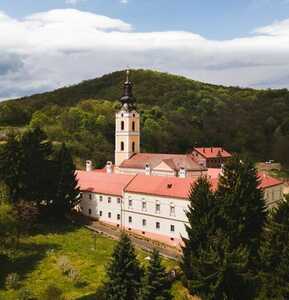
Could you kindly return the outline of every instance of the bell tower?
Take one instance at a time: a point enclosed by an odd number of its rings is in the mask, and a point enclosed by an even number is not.
[[[122,106],[119,112],[116,113],[115,138],[115,165],[118,166],[125,160],[129,159],[136,153],[140,153],[140,119],[139,115],[136,110],[136,102],[132,92],[132,83],[129,78],[130,72],[128,69],[126,72],[126,80],[124,84],[124,88],[123,95],[120,100]]]

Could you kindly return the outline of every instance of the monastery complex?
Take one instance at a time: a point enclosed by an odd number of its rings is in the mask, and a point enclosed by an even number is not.
[[[121,109],[116,113],[115,124],[115,163],[108,162],[103,169],[94,169],[91,161],[86,161],[86,171],[77,171],[81,195],[81,201],[79,207],[80,212],[84,215],[136,233],[154,239],[176,246],[181,242],[181,236],[186,237],[185,225],[187,221],[185,213],[189,204],[188,196],[191,186],[199,176],[206,176],[210,179],[213,189],[217,188],[219,175],[222,171],[222,166],[231,155],[221,147],[208,147],[192,148],[191,154],[166,154],[142,153],[140,147],[141,130],[140,123],[140,117],[136,107],[136,101],[132,92],[132,83],[129,79],[129,71],[124,86],[123,96],[121,98]],[[263,190],[268,208],[283,198],[283,184],[279,180],[260,173],[261,182],[259,187]]]

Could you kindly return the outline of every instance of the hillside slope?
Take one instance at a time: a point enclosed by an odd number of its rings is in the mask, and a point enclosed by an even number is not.
[[[131,76],[134,83],[134,93],[137,99],[139,109],[142,113],[142,144],[143,150],[161,152],[188,152],[193,145],[222,145],[232,151],[247,153],[256,159],[261,160],[273,158],[289,164],[288,152],[289,146],[289,90],[258,90],[219,86],[197,82],[183,77],[147,70],[133,70]],[[114,112],[116,108],[116,102],[121,95],[124,78],[124,72],[115,72],[96,79],[89,80],[73,86],[59,89],[55,91],[0,103],[0,126],[17,126],[30,125],[43,127],[54,141],[67,141],[74,150],[76,156],[82,159],[91,155],[97,161],[102,161],[113,154],[114,132]],[[94,143],[92,147],[88,146],[87,140]],[[105,99],[109,101],[103,101],[98,99]]]

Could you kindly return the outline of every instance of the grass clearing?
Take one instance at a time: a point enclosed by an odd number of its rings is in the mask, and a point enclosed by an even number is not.
[[[6,275],[14,272],[20,275],[20,282],[19,289],[27,289],[37,299],[41,299],[41,295],[45,289],[50,284],[55,284],[64,291],[65,299],[71,299],[84,300],[95,299],[94,294],[104,279],[105,273],[105,267],[111,256],[116,241],[100,235],[95,235],[90,231],[85,228],[70,224],[60,226],[58,225],[43,226],[34,234],[28,237],[22,238],[18,250],[13,253],[10,258],[10,262],[6,262],[1,268]],[[63,273],[58,263],[59,257],[66,256],[70,263],[79,273],[80,279],[77,284],[73,283],[67,275]],[[6,291],[4,284],[4,278],[1,278],[0,287],[0,300],[14,300],[18,298],[18,291],[12,290]],[[171,288],[176,300],[181,300],[185,292],[180,283],[177,283]],[[149,253],[138,250],[138,258],[142,264],[146,264],[145,258]],[[167,268],[172,268],[178,263],[165,259],[163,261]]]

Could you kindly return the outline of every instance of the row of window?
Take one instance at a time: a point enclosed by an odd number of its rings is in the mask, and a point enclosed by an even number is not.
[[[124,142],[121,142],[120,145],[120,150],[123,151],[124,151],[125,145],[124,147]],[[132,152],[135,152],[135,142],[132,142],[132,148],[131,146]]]
[[[157,201],[156,200],[155,208],[155,212],[158,214],[160,214],[161,210],[161,206],[159,202]],[[175,216],[175,206],[172,202],[170,205],[170,216]],[[142,202],[142,211],[147,211],[147,203],[144,199]],[[133,210],[133,203],[132,199],[129,199],[128,204],[129,209]]]
[[[142,219],[142,225],[144,228],[147,224],[147,220],[146,219]],[[156,229],[160,229],[161,225],[160,222],[156,222],[155,225]],[[170,230],[171,232],[175,232],[175,225],[170,225]],[[129,216],[128,218],[128,222],[131,223],[132,223],[132,216]],[[101,217],[103,216],[103,212],[101,211],[99,211],[99,216]],[[112,216],[111,212],[108,212],[108,218],[111,218]],[[120,214],[117,214],[117,220],[120,220]],[[90,213],[91,215],[91,211],[90,209]]]
[[[161,210],[161,206],[159,202],[160,201],[156,201],[155,208],[155,213],[160,214]],[[175,206],[172,202],[170,205],[170,216],[175,216]],[[147,203],[144,199],[142,202],[142,211],[147,211]],[[129,209],[133,210],[133,200],[131,199],[128,200],[128,205]],[[113,199],[109,196],[107,199],[108,204],[110,204],[112,200]],[[103,197],[101,194],[99,197],[99,201],[101,202],[103,201]],[[117,198],[117,204],[120,204],[121,202],[121,198]],[[92,197],[92,194],[89,194],[89,198],[91,201]]]
[[[124,121],[121,121],[121,130],[124,130],[125,129],[125,125]],[[132,125],[132,131],[135,131],[135,123],[133,120]]]

